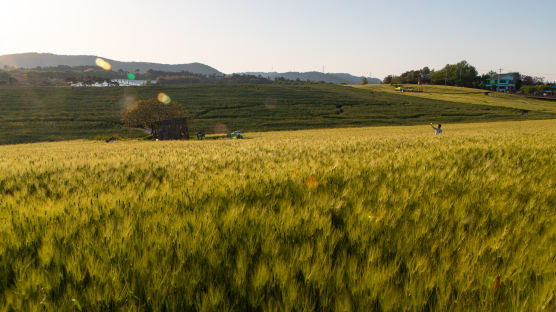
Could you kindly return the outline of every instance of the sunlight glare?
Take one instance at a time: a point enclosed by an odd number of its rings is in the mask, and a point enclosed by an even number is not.
[[[105,60],[101,58],[97,58],[95,61],[96,65],[107,71],[109,71],[111,68],[111,64],[106,61]]]
[[[171,98],[169,96],[162,92],[160,92],[157,97],[158,101],[165,104],[170,104],[171,102]]]

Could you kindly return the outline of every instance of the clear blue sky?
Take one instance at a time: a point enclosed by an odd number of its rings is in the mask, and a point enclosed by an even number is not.
[[[0,3],[0,54],[28,52],[50,52],[60,54],[78,54],[97,55],[124,61],[148,61],[166,63],[203,62],[226,73],[252,71],[300,71],[321,70],[324,64],[326,72],[345,72],[382,78],[391,73],[398,74],[404,71],[428,66],[437,69],[464,59],[476,67],[481,73],[502,67],[504,71],[517,71],[556,80],[556,0],[509,1],[369,1],[315,1],[265,0],[251,1],[125,0],[99,1],[39,0],[35,1],[19,0]]]

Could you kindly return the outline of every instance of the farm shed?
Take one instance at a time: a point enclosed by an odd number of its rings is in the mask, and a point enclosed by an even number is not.
[[[152,129],[152,134],[154,138],[161,140],[176,140],[189,139],[189,132],[186,118],[178,118],[174,119],[166,120],[159,121],[154,123]]]

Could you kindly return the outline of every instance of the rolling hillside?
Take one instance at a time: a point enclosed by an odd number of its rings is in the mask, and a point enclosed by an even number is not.
[[[146,135],[139,130],[123,128],[120,122],[120,110],[140,99],[154,98],[160,92],[164,92],[187,109],[192,118],[190,124],[191,132],[204,131],[208,133],[223,132],[233,129],[248,131],[259,131],[349,127],[381,125],[404,125],[427,124],[431,122],[449,123],[506,120],[543,119],[556,117],[556,113],[545,110],[531,110],[527,116],[522,116],[520,107],[504,107],[500,105],[473,104],[462,102],[430,99],[393,93],[379,89],[363,89],[327,84],[312,84],[290,85],[273,84],[269,85],[196,85],[169,87],[154,86],[134,88],[115,87],[111,88],[29,87],[0,87],[0,144],[5,144],[86,138],[115,135],[137,137]]]
[[[420,86],[414,85],[405,85],[409,87],[421,88],[423,92],[415,93],[403,93],[403,96],[447,101],[470,104],[486,105],[508,107],[524,110],[542,112],[556,113],[556,103],[542,100],[528,98],[516,95],[492,92],[489,92],[489,96],[485,95],[485,90],[460,87],[432,85],[424,85]],[[382,84],[380,85],[356,85],[352,87],[360,89],[369,90],[375,92],[386,92],[392,94],[402,94],[389,85]]]
[[[0,67],[7,66],[21,68],[54,67],[59,65],[74,66],[96,66],[95,63],[97,56],[85,55],[59,55],[47,53],[24,53],[20,54],[0,55]],[[206,75],[221,75],[222,73],[215,69],[207,65],[199,63],[181,64],[174,64],[176,65],[144,62],[124,62],[103,58],[111,64],[112,70],[116,71],[121,70],[126,71],[137,72],[137,68],[141,72],[145,72],[151,69],[159,71],[176,72],[186,71],[188,72]]]

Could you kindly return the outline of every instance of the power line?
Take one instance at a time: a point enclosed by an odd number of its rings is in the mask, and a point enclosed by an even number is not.
[[[497,82],[496,84],[497,88],[497,90],[495,91],[499,92],[499,87],[501,75],[502,69],[500,66],[499,71],[499,77],[498,75],[496,83]]]

